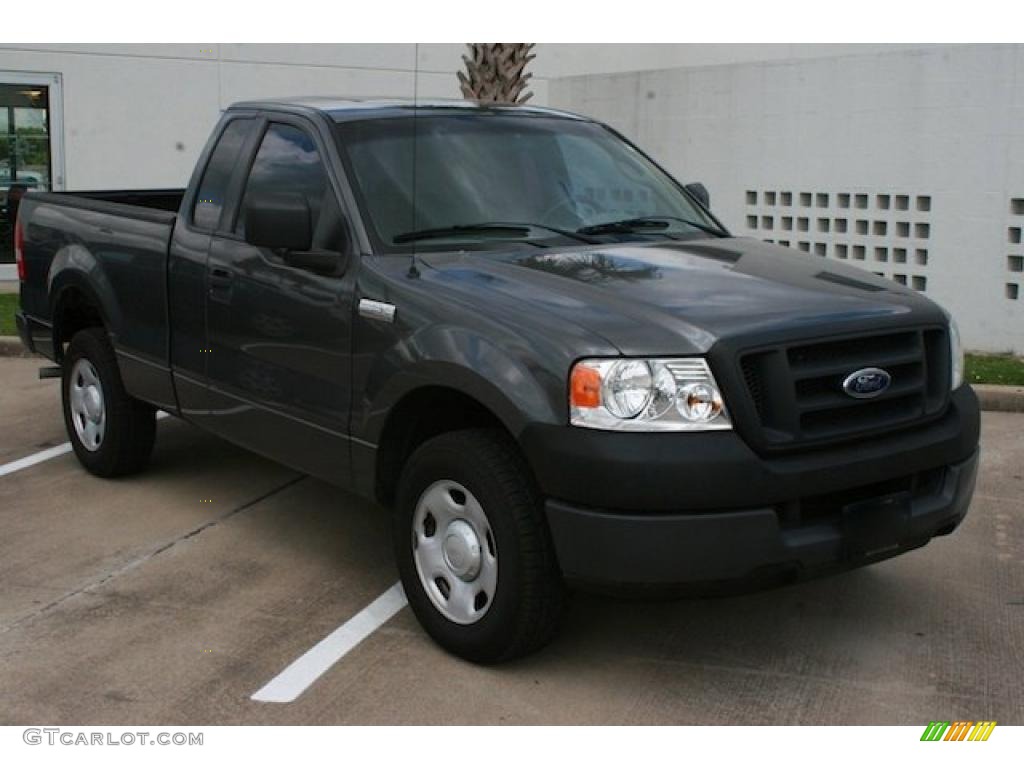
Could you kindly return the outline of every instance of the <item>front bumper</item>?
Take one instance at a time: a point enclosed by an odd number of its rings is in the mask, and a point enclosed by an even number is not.
[[[977,475],[979,419],[977,400],[968,386],[953,392],[951,407],[942,418],[923,427],[840,448],[766,458],[753,453],[734,433],[693,434],[676,441],[641,441],[664,436],[575,431],[578,443],[570,439],[546,441],[541,456],[524,442],[547,501],[547,516],[561,567],[567,580],[605,586],[658,585],[756,581],[777,576],[803,576],[870,563],[922,545],[934,536],[951,532],[966,515]]]
[[[714,513],[646,515],[617,514],[577,507],[558,501],[547,502],[547,514],[563,574],[571,582],[603,587],[750,583],[811,576],[878,561],[926,544],[934,536],[950,533],[966,515],[974,487],[978,461],[976,453],[969,460],[945,468],[941,481],[920,496],[899,492],[837,506],[835,514],[807,525],[787,526],[779,509],[771,506]]]

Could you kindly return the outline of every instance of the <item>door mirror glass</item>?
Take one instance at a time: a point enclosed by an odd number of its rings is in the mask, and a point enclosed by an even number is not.
[[[288,251],[309,251],[312,244],[312,231],[310,207],[302,195],[291,193],[266,194],[247,195],[245,205],[245,236],[248,243],[255,246]]]
[[[708,191],[704,184],[700,182],[694,182],[685,185],[684,189],[688,192],[702,204],[705,209],[710,209],[710,196]]]

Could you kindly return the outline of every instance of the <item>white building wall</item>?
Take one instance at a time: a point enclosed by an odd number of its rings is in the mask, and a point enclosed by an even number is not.
[[[61,187],[68,189],[174,187],[185,185],[194,162],[221,110],[237,100],[274,96],[329,95],[360,97],[459,97],[455,72],[461,68],[465,44],[229,44],[199,43],[191,44],[0,44],[0,71],[55,73],[63,78],[65,159]],[[531,67],[533,104],[547,104],[549,78],[594,73],[820,55],[827,46],[759,45],[576,45],[540,44]],[[828,50],[862,50],[865,46],[845,45]]]
[[[1024,353],[1024,279],[1020,228],[1024,226],[1024,46],[931,46],[923,48],[838,56],[551,79],[549,104],[603,119],[634,140],[684,181],[703,180],[711,191],[713,207],[734,233],[773,240],[852,264],[917,286],[955,313],[969,348]]]
[[[970,347],[1024,353],[1024,306],[1020,230],[1024,225],[1024,184],[1024,48],[1016,46],[825,45],[541,45],[532,66],[534,103],[556,105],[606,120],[638,142],[683,179],[707,182],[716,210],[735,232],[785,242],[868,268],[921,287],[956,313]],[[64,141],[63,189],[183,187],[221,109],[240,99],[296,95],[457,97],[463,44],[197,45],[0,45],[0,71],[56,73],[62,77]],[[929,211],[918,211],[918,198],[927,198]],[[793,204],[783,210],[784,192]],[[898,210],[905,195],[908,211]]]
[[[65,151],[63,189],[183,187],[222,109],[239,100],[265,97],[315,95],[347,97],[460,97],[455,71],[461,68],[462,45],[361,44],[318,45],[198,44],[99,45],[0,45],[0,72],[56,73],[62,77]],[[537,76],[532,82],[535,103],[546,103],[546,79]]]
[[[541,44],[536,47],[537,58],[532,69],[541,77],[551,78],[672,68],[708,66],[757,62],[783,61],[852,55],[862,55],[901,50],[927,49],[935,46],[923,44],[732,44],[711,43],[707,44]]]

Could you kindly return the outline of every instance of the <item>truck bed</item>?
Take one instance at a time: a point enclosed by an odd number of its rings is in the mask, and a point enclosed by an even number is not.
[[[37,352],[59,361],[61,350],[51,343],[55,334],[60,339],[59,323],[77,293],[83,292],[107,313],[104,320],[119,358],[126,389],[140,398],[170,406],[169,339],[167,288],[167,260],[169,247],[184,189],[28,193],[20,204],[19,219],[24,229],[26,280],[22,283],[21,304],[31,342]]]
[[[154,211],[177,213],[185,193],[185,189],[154,189],[152,190],[106,190],[84,191],[40,192],[29,192],[33,200],[50,202],[59,205],[75,207],[103,212],[113,212],[127,216],[145,216]]]

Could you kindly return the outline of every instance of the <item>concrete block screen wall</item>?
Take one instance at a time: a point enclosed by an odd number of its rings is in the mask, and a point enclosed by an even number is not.
[[[549,104],[597,117],[616,127],[663,163],[680,181],[703,181],[711,192],[713,209],[735,234],[761,238],[805,251],[812,257],[841,260],[925,292],[956,315],[968,348],[1024,354],[1024,244],[1024,46],[933,46],[894,50],[871,48],[862,54],[847,47],[834,57],[817,47],[818,58],[760,61],[551,79]]]
[[[856,192],[799,192],[768,190],[746,190],[745,195],[747,212],[744,223],[748,231],[759,231],[763,240],[799,249],[817,256],[848,260],[858,266],[923,292],[927,291],[928,279],[931,197],[926,195]]]

